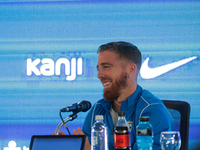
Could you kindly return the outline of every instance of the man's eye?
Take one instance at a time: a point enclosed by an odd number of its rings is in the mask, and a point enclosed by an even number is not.
[[[109,68],[111,66],[104,66],[105,69]]]

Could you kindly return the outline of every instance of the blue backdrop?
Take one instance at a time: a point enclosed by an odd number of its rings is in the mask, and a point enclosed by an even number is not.
[[[191,107],[189,143],[189,149],[194,149],[200,140],[200,116],[199,112],[200,104],[200,64],[199,60],[200,54],[200,2],[196,1],[169,1],[165,0],[161,1],[147,1],[111,0],[93,1],[91,0],[75,1],[29,0],[1,0],[0,3],[0,112],[0,129],[1,149],[8,146],[9,141],[15,141],[17,147],[26,150],[29,145],[31,136],[36,134],[49,135],[53,133],[60,122],[59,111],[63,107],[71,105],[82,100],[87,100],[94,104],[94,102],[102,98],[102,86],[97,77],[96,63],[97,59],[96,49],[102,44],[113,41],[125,41],[133,43],[139,48],[143,55],[143,62],[149,57],[148,67],[155,68],[168,64],[174,63],[191,57],[194,58],[160,75],[148,79],[142,74],[139,75],[138,83],[145,89],[147,89],[161,99],[178,100],[186,101],[190,103]],[[72,122],[68,123],[70,131],[82,125],[85,117],[87,113],[79,113],[77,119]],[[65,119],[71,113],[66,113],[62,115]],[[65,128],[61,129],[67,133]],[[66,64],[60,66],[60,63]]]

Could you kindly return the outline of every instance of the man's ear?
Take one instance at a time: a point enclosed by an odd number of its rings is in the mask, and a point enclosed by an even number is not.
[[[127,68],[128,70],[127,71],[128,75],[132,75],[131,76],[136,73],[137,67],[135,63],[130,63],[132,64],[129,64]]]

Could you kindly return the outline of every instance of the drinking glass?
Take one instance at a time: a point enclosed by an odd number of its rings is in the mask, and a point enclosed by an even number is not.
[[[181,140],[180,133],[177,131],[164,131],[166,132],[161,132],[160,141],[162,150],[179,150],[181,145]]]

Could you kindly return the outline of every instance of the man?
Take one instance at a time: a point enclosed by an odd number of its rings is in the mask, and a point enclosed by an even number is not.
[[[109,150],[114,150],[114,134],[113,130],[117,121],[117,113],[124,110],[126,119],[131,129],[131,146],[133,150],[137,149],[136,140],[136,127],[139,123],[139,118],[142,116],[149,116],[151,125],[153,126],[154,140],[153,149],[161,149],[159,139],[160,141],[160,134],[162,131],[173,130],[174,127],[172,119],[166,108],[162,102],[148,91],[142,89],[137,83],[137,79],[141,65],[141,54],[137,47],[130,43],[124,42],[112,42],[100,46],[98,50],[98,59],[97,66],[98,74],[97,76],[100,80],[104,87],[103,93],[104,99],[97,101],[95,105],[91,109],[87,115],[82,129],[78,128],[78,134],[85,134],[88,138],[86,143],[85,150],[90,149],[91,139],[91,128],[95,121],[95,115],[104,115],[104,122],[108,128],[108,140]],[[73,130],[73,134],[77,134],[77,130]]]

